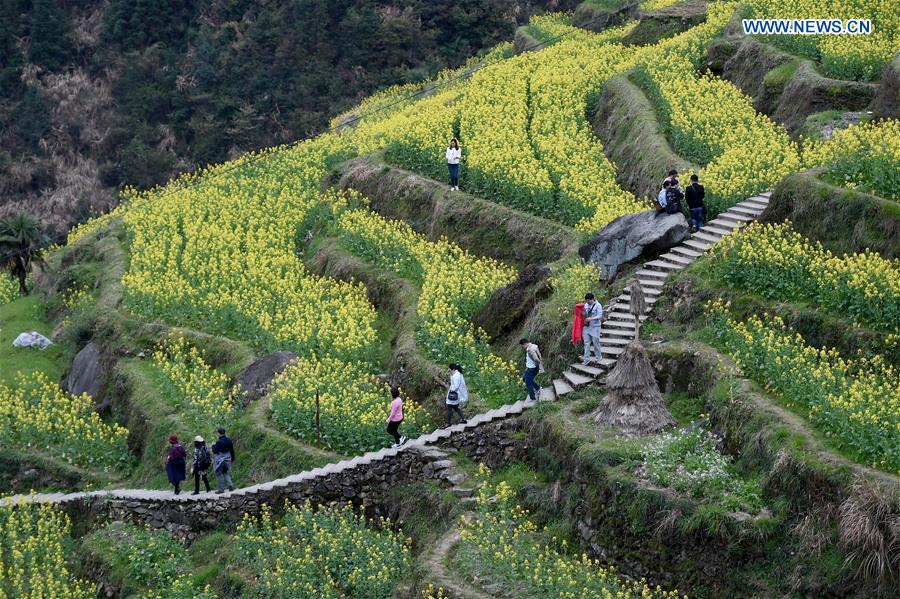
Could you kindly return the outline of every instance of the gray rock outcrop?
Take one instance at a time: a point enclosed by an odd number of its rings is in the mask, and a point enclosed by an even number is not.
[[[250,364],[237,378],[235,382],[240,387],[236,397],[243,407],[265,395],[273,379],[284,370],[287,365],[297,358],[297,354],[287,351],[278,351],[262,357]]]
[[[688,223],[682,214],[669,215],[652,211],[647,211],[618,217],[602,229],[585,245],[579,249],[579,255],[585,260],[602,268],[608,281],[613,279],[618,272],[621,265],[640,256],[649,257],[660,253],[684,240],[688,235]]]
[[[66,390],[73,395],[80,395],[85,392],[94,399],[98,399],[107,375],[101,363],[101,353],[98,345],[91,341],[75,355],[69,374],[66,378]]]
[[[472,319],[473,324],[483,329],[493,339],[508,333],[518,326],[529,314],[537,302],[549,296],[550,290],[547,280],[551,271],[547,266],[530,265],[523,270],[515,281],[495,291],[490,298]]]

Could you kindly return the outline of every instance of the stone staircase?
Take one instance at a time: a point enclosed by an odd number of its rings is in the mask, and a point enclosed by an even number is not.
[[[666,279],[671,274],[685,269],[726,235],[758,218],[768,205],[771,191],[767,191],[737,204],[721,214],[687,239],[656,259],[646,263],[634,274],[644,294],[646,309],[644,314],[639,317],[641,322],[645,321],[661,293]],[[613,300],[605,310],[601,336],[601,355],[599,359],[591,353],[598,365],[584,366],[579,362],[574,363],[563,373],[561,378],[553,380],[551,385],[541,389],[540,400],[551,401],[585,386],[601,380],[602,375],[612,369],[625,346],[634,339],[636,330],[634,317],[630,312],[630,294],[627,288],[629,281],[624,292]]]
[[[415,452],[419,460],[428,463],[431,477],[445,481],[459,497],[466,497],[473,491],[463,485],[465,476],[454,468],[446,453],[435,446],[484,424],[518,415],[534,405],[532,401],[522,400],[470,417],[467,422],[436,430],[412,440],[397,448],[385,448],[287,477],[217,495],[203,494],[195,496],[186,493],[176,496],[170,491],[139,489],[102,490],[85,492],[18,495],[0,499],[0,505],[22,503],[48,503],[61,505],[88,500],[114,500],[132,502],[136,505],[148,502],[187,504],[220,503],[250,497],[264,497],[281,489],[307,485],[318,480],[337,478],[356,469],[394,458],[403,452]],[[664,282],[669,275],[685,268],[730,232],[756,219],[767,206],[771,192],[766,192],[739,203],[720,215],[692,236],[657,259],[646,263],[635,275],[644,292],[648,313],[661,293]],[[632,341],[635,335],[634,319],[629,310],[629,295],[626,289],[605,312],[599,366],[585,366],[577,362],[540,391],[539,401],[553,401],[579,388],[598,382],[603,374],[614,366],[625,345]],[[647,313],[640,316],[641,322],[647,318]]]

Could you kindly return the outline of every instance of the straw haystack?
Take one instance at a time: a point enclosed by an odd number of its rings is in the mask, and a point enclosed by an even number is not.
[[[607,378],[607,395],[593,414],[594,421],[599,424],[613,426],[628,436],[641,436],[656,433],[675,424],[675,420],[665,406],[655,378],[653,369],[642,345],[636,339],[628,345],[620,356],[616,365]]]

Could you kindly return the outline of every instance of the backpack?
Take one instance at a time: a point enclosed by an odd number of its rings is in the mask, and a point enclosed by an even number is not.
[[[681,194],[675,190],[670,189],[666,195],[666,205],[665,210],[667,214],[676,214],[682,212],[681,204],[680,202],[682,194]]]
[[[203,446],[204,447],[199,448],[197,454],[197,466],[200,471],[204,471],[209,469],[211,465],[211,458],[210,453],[207,447]]]

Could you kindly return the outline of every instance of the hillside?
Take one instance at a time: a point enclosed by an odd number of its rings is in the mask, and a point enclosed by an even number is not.
[[[330,110],[328,131],[188,172],[156,188],[126,188],[117,207],[78,225],[30,267],[23,297],[14,278],[0,277],[0,534],[0,593],[7,596],[136,597],[461,597],[894,597],[900,585],[900,162],[899,15],[880,0],[859,3],[877,33],[850,43],[843,36],[794,39],[743,35],[740,18],[802,11],[848,16],[841,1],[763,0],[740,3],[592,0],[571,11],[534,15],[513,36],[421,80],[383,87],[357,103]],[[196,434],[212,445],[221,426],[235,444],[234,488],[221,475],[227,449],[218,452],[208,491],[188,473],[184,483],[172,482],[182,440],[190,468]],[[684,187],[695,174],[706,190],[700,226],[689,227],[687,210],[658,214],[651,209],[662,179],[675,166]],[[573,309],[592,291],[604,309],[597,350],[585,355],[573,335]],[[538,344],[543,366],[533,400],[526,396],[522,337]],[[461,141],[460,189],[450,189],[444,151],[451,136]],[[54,340],[46,350],[11,347],[17,333],[35,330]],[[468,399],[454,417],[449,390]],[[403,423],[389,425],[400,393]]]
[[[466,0],[444,8],[418,0],[379,1],[359,0],[289,2],[120,0],[85,1],[3,0],[0,13],[0,217],[22,208],[38,214],[60,240],[69,226],[114,207],[119,192],[126,185],[142,189],[161,184],[180,173],[236,157],[243,153],[301,138],[323,130],[329,119],[383,86],[427,80],[444,67],[454,67],[511,35],[514,29],[536,11],[567,8],[565,0]]]

